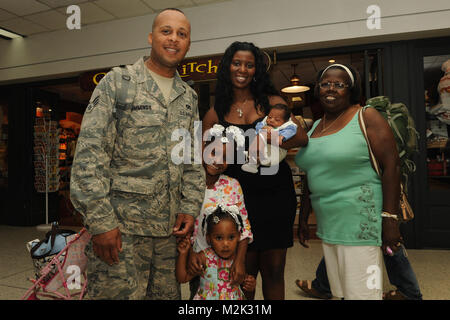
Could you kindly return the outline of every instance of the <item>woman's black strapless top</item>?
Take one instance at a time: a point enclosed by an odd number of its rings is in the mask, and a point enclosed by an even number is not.
[[[261,170],[255,174],[249,173],[241,169],[242,164],[229,164],[225,174],[236,179],[240,182],[243,191],[245,204],[254,238],[252,243],[248,245],[248,250],[265,250],[283,248],[290,248],[293,244],[293,227],[296,211],[297,203],[291,170],[285,159],[279,163],[278,171],[273,175],[261,175]],[[263,119],[259,119],[251,124],[238,125],[222,121],[218,122],[226,128],[232,125],[238,127],[243,130],[254,129],[257,122]],[[249,142],[249,137],[246,137],[246,145],[245,149],[248,150]]]

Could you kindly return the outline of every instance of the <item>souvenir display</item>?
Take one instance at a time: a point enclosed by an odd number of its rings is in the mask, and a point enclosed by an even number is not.
[[[42,193],[59,191],[59,161],[58,157],[59,153],[59,131],[57,122],[45,117],[39,117],[41,118],[36,118],[34,128],[34,139],[33,158],[35,178],[34,185],[37,192]]]

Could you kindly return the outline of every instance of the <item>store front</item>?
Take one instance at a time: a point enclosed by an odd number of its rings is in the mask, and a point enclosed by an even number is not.
[[[450,43],[450,38],[422,41],[417,40],[305,51],[279,52],[275,49],[265,49],[270,74],[277,89],[285,87],[294,73],[299,76],[301,85],[309,87],[308,91],[284,95],[294,114],[313,121],[322,117],[320,107],[313,95],[313,87],[317,72],[332,63],[350,64],[360,72],[363,85],[363,97],[361,103],[372,96],[387,95],[394,102],[403,102],[408,106],[415,120],[420,137],[420,151],[415,160],[417,171],[409,180],[409,195],[416,214],[416,219],[401,228],[409,248],[431,247],[436,248],[450,248],[450,160],[448,139],[449,129],[446,114],[437,110],[435,106],[439,104],[438,90],[448,93],[445,80],[440,81],[445,73],[440,69],[443,62],[450,58],[450,49],[443,44]],[[57,220],[67,224],[81,223],[69,200],[70,169],[77,137],[83,114],[95,86],[107,70],[102,69],[84,73],[70,78],[7,87],[7,97],[0,101],[2,120],[0,139],[0,187],[8,190],[6,199],[3,192],[2,211],[9,213],[0,215],[1,223],[16,225],[33,225],[44,223],[48,213],[50,221]],[[196,90],[199,96],[199,109],[201,118],[214,103],[215,75],[221,56],[186,59],[179,67],[179,72],[183,79]],[[302,173],[292,165],[299,205],[301,205],[301,193]],[[313,233],[315,222],[313,216],[310,222]],[[45,161],[43,154],[47,155],[47,167],[43,165]],[[48,187],[48,207],[45,200]],[[296,154],[292,150],[291,157]]]
[[[0,92],[0,212],[4,212],[8,209],[6,208],[8,188],[8,130],[8,114],[9,106],[6,97],[5,93],[2,89]],[[0,213],[0,217],[3,215]]]
[[[415,78],[417,89],[412,95],[416,105],[418,127],[422,138],[416,178],[416,184],[418,188],[419,202],[418,210],[420,214],[416,222],[419,241],[423,247],[433,247],[450,248],[450,111],[450,38],[444,38],[418,42],[414,44],[415,54],[413,58],[415,62],[415,70],[419,76]]]
[[[69,189],[68,180],[70,173],[67,169],[71,152],[73,157],[75,137],[67,132],[68,120],[74,120],[80,123],[85,108],[84,104],[78,104],[71,101],[62,99],[61,95],[45,89],[51,85],[65,86],[75,79],[59,79],[46,82],[7,86],[2,88],[2,105],[3,116],[0,169],[1,175],[1,206],[0,223],[22,226],[30,226],[59,220],[61,216],[70,215],[63,211],[70,211],[70,201],[65,201],[69,196]]]

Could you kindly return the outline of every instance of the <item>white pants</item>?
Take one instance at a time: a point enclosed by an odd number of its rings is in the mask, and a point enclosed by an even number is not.
[[[350,300],[382,300],[383,273],[382,264],[382,253],[380,247],[374,246],[349,246],[329,244],[322,242],[328,278],[333,296]]]

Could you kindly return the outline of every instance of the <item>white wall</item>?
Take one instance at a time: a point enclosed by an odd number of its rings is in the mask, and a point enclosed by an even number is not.
[[[281,51],[302,50],[354,44],[370,43],[435,36],[450,35],[450,1],[446,0],[309,0],[235,0],[205,6],[183,9],[192,23],[192,45],[188,56],[201,56],[222,53],[229,44],[236,40],[253,42],[262,48],[277,48]],[[119,20],[87,26],[82,26],[82,30],[65,30],[35,35],[22,39],[7,41],[0,40],[0,84],[28,81],[32,79],[54,78],[59,75],[129,63],[133,63],[140,55],[148,55],[150,48],[147,42],[147,37],[155,14],[145,16]],[[381,29],[369,30],[366,23],[369,15],[366,11],[369,5],[377,4],[381,10]]]

